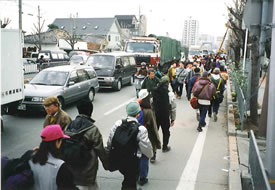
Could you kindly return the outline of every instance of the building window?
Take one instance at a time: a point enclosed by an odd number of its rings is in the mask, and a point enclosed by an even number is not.
[[[108,35],[108,41],[111,41],[111,35]]]

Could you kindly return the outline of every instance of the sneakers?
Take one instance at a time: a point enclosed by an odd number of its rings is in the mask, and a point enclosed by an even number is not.
[[[162,152],[167,152],[171,150],[171,147],[169,146],[165,146],[162,148]]]
[[[150,160],[151,163],[155,163],[156,159],[156,154],[155,152],[153,156]]]
[[[210,117],[211,119],[212,116],[213,115],[208,113],[208,117]]]
[[[214,118],[215,123],[217,120],[217,115],[215,112],[213,114]]]
[[[143,186],[144,184],[148,183],[148,178],[140,178],[139,183],[138,181],[139,185]]]
[[[199,127],[198,125],[197,130],[198,132],[202,132],[203,131],[200,125]]]

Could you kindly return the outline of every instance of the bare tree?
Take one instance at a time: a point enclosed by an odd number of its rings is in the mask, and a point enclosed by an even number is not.
[[[82,39],[75,33],[76,32],[70,33],[67,31],[63,29],[64,30],[58,29],[54,29],[54,31],[56,35],[56,36],[58,39],[62,39],[66,41],[71,47],[71,48],[73,52],[75,44],[79,41],[78,40]]]
[[[43,25],[44,27],[45,20],[42,21],[42,23],[41,23],[41,19],[42,17],[40,15],[40,8],[38,5],[38,20],[37,24],[33,24],[34,26],[33,33],[32,33],[34,37],[34,43],[36,47],[37,47],[39,51],[42,49],[42,41],[41,34],[43,30]]]
[[[243,29],[242,28],[242,21],[246,0],[233,0],[233,6],[228,6],[228,16],[229,18],[227,26],[230,30],[231,28],[230,40],[229,47],[233,49],[234,53],[235,66],[238,68],[239,67],[240,59],[240,51],[244,44],[244,39],[245,33]]]
[[[4,18],[4,20],[3,22],[1,18],[0,21],[1,28],[5,28],[9,23],[10,25],[11,20],[8,18]]]

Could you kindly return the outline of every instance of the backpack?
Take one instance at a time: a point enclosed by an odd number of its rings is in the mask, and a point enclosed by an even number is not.
[[[25,152],[20,158],[10,159],[7,157],[2,157],[1,160],[1,174],[2,172],[1,181],[2,181],[1,185],[1,189],[10,190],[25,190],[23,189],[30,190],[34,183],[33,173],[30,167],[29,162],[32,156],[34,151],[32,150],[28,150],[30,151]]]
[[[91,152],[91,148],[88,147],[83,136],[87,130],[91,128],[92,127],[89,127],[85,129],[78,133],[74,133],[69,131],[65,131],[66,136],[67,135],[71,137],[67,139],[68,138],[63,139],[61,147],[62,155],[63,153],[63,158],[66,163],[67,164],[73,168],[75,168],[80,169],[85,167],[92,158]]]
[[[130,161],[128,160],[136,159],[138,144],[137,140],[136,140],[138,132],[138,128],[140,124],[134,121],[127,122],[126,120],[122,120],[122,122],[121,126],[117,127],[117,128],[113,137],[112,142],[109,158],[110,163],[110,167],[109,170],[111,171],[115,171],[121,169],[124,165]]]
[[[223,102],[223,96],[224,98],[222,91],[221,92],[220,87],[222,79],[220,78],[216,89],[216,93],[214,97],[213,98],[215,102],[219,103],[219,104]]]

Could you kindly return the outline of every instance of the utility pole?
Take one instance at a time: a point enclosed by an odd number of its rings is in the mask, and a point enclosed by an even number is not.
[[[19,0],[19,30],[22,30],[22,0]]]
[[[274,94],[275,90],[275,83],[272,81],[275,81],[275,30],[274,26],[275,20],[275,3],[273,3],[273,16],[272,23],[271,28],[272,26],[272,30],[271,57],[269,66],[270,68],[269,74],[270,72],[269,78],[270,84],[269,82],[269,87],[268,104],[272,106],[268,106],[267,123],[267,129],[266,150],[266,167],[270,184],[271,184],[271,188],[274,189],[275,187],[275,163],[274,165],[275,153],[274,145],[275,143],[275,106],[274,108],[275,102],[275,98]]]

